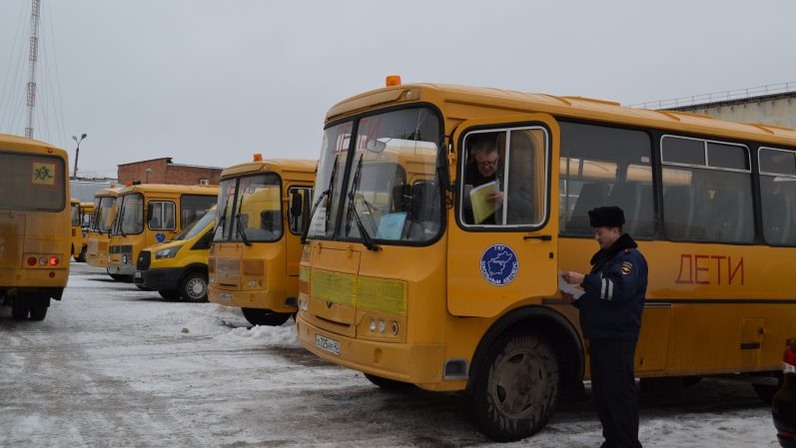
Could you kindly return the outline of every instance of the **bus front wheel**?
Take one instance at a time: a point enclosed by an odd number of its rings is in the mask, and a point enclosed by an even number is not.
[[[181,282],[179,291],[183,299],[194,302],[207,301],[207,276],[199,272],[194,272],[187,275]]]
[[[367,379],[373,384],[377,386],[382,389],[392,391],[398,391],[410,389],[415,387],[413,384],[404,382],[381,377],[374,375],[363,373],[366,379]]]
[[[292,313],[279,313],[266,309],[242,308],[242,312],[247,321],[253,325],[277,326],[281,325],[289,319]]]
[[[503,442],[516,441],[533,435],[546,425],[551,415],[558,396],[559,368],[555,353],[551,345],[541,335],[520,331],[513,331],[498,338],[488,349],[484,356],[473,367],[468,390],[478,422],[484,434],[496,441]]]

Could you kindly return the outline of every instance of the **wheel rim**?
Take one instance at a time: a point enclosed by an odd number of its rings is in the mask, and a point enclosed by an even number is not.
[[[185,290],[188,296],[192,299],[200,299],[204,297],[206,293],[207,287],[206,282],[199,278],[193,278],[188,281],[186,285]]]
[[[499,408],[502,414],[515,418],[525,418],[535,413],[535,407],[543,402],[544,385],[543,384],[545,375],[542,367],[543,363],[538,356],[522,348],[516,348],[495,362],[494,367],[489,383],[489,394],[493,397],[495,405]]]

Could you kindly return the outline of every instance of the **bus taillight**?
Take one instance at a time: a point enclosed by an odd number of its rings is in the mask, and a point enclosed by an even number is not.
[[[48,261],[50,266],[56,266],[58,265],[60,261],[58,257],[56,256],[51,256]]]
[[[35,266],[37,263],[37,258],[33,256],[32,256],[27,259],[28,266]]]

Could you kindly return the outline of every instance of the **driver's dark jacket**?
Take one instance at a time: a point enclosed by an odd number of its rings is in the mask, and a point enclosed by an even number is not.
[[[611,247],[598,251],[591,259],[592,269],[581,284],[586,292],[574,304],[580,311],[580,322],[584,337],[590,339],[638,340],[648,279],[648,268],[645,258],[637,249],[637,244],[629,235],[623,234]]]

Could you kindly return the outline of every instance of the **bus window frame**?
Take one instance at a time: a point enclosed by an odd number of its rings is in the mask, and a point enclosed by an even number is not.
[[[165,207],[161,206],[160,219],[161,217],[161,225],[158,227],[154,227],[150,226],[151,216],[145,216],[146,220],[146,228],[155,231],[174,231],[177,227],[177,207],[175,202],[170,200],[153,199],[146,203],[145,209],[147,212],[156,204],[171,204],[173,208],[173,212],[174,216],[173,221],[173,225],[170,227],[165,226]]]
[[[278,172],[272,171],[258,171],[260,172],[249,173],[224,179],[221,181],[234,180],[235,181],[233,198],[231,212],[230,211],[231,222],[226,222],[226,216],[222,217],[221,212],[217,211],[218,214],[216,226],[213,230],[213,242],[224,243],[242,243],[244,239],[237,230],[238,223],[234,216],[240,213],[239,199],[239,195],[241,180],[245,178],[260,176],[267,176],[274,175],[279,182],[276,184],[263,184],[266,185],[278,185],[279,189],[279,202],[280,220],[283,224],[278,237],[271,240],[255,239],[247,235],[247,238],[253,243],[259,243],[266,244],[280,242],[285,235],[284,226],[285,217],[282,202],[282,194],[284,190],[284,180]],[[225,220],[219,240],[216,236],[218,229],[218,221]],[[227,201],[227,207],[231,204]],[[221,195],[221,188],[218,193]],[[239,239],[234,239],[236,235]]]
[[[692,168],[713,170],[749,174],[753,174],[751,154],[751,149],[748,144],[726,141],[716,140],[705,138],[685,136],[676,134],[666,133],[661,135],[659,140],[660,154],[660,160],[661,166],[678,166]],[[703,165],[666,161],[664,158],[664,139],[668,137],[675,139],[680,139],[696,141],[700,141],[704,143],[705,159],[705,164]],[[728,146],[734,146],[744,148],[746,152],[747,169],[740,169],[717,166],[710,165],[710,161],[707,153],[708,149],[707,144],[712,143]]]
[[[458,159],[455,206],[455,218],[458,225],[463,229],[470,232],[485,232],[506,231],[517,232],[538,231],[546,227],[551,217],[551,204],[552,152],[553,144],[550,130],[546,123],[539,121],[530,121],[521,123],[499,123],[469,127],[462,131],[458,143]],[[506,170],[510,163],[510,150],[507,158],[505,149],[510,149],[511,141],[511,131],[537,130],[538,129],[544,133],[545,177],[543,186],[545,190],[543,197],[545,201],[542,218],[539,223],[527,224],[486,224],[466,223],[463,218],[464,210],[463,206],[467,160],[467,156],[464,144],[468,137],[475,134],[496,133],[502,133],[507,136],[504,148],[498,148],[498,152],[502,154],[501,163],[504,174],[504,187],[511,184]],[[508,205],[507,196],[504,196],[504,204]]]
[[[763,191],[763,184],[762,180],[764,177],[777,178],[786,178],[796,182],[796,173],[792,174],[786,173],[775,173],[762,170],[761,155],[762,151],[772,151],[792,154],[796,160],[796,148],[793,149],[781,148],[770,146],[761,145],[757,147],[757,184],[759,191],[759,216],[755,216],[759,219],[760,230],[758,236],[764,244],[773,247],[796,247],[796,242],[792,243],[780,243],[769,241],[766,237],[766,227],[767,223],[765,217]]]

